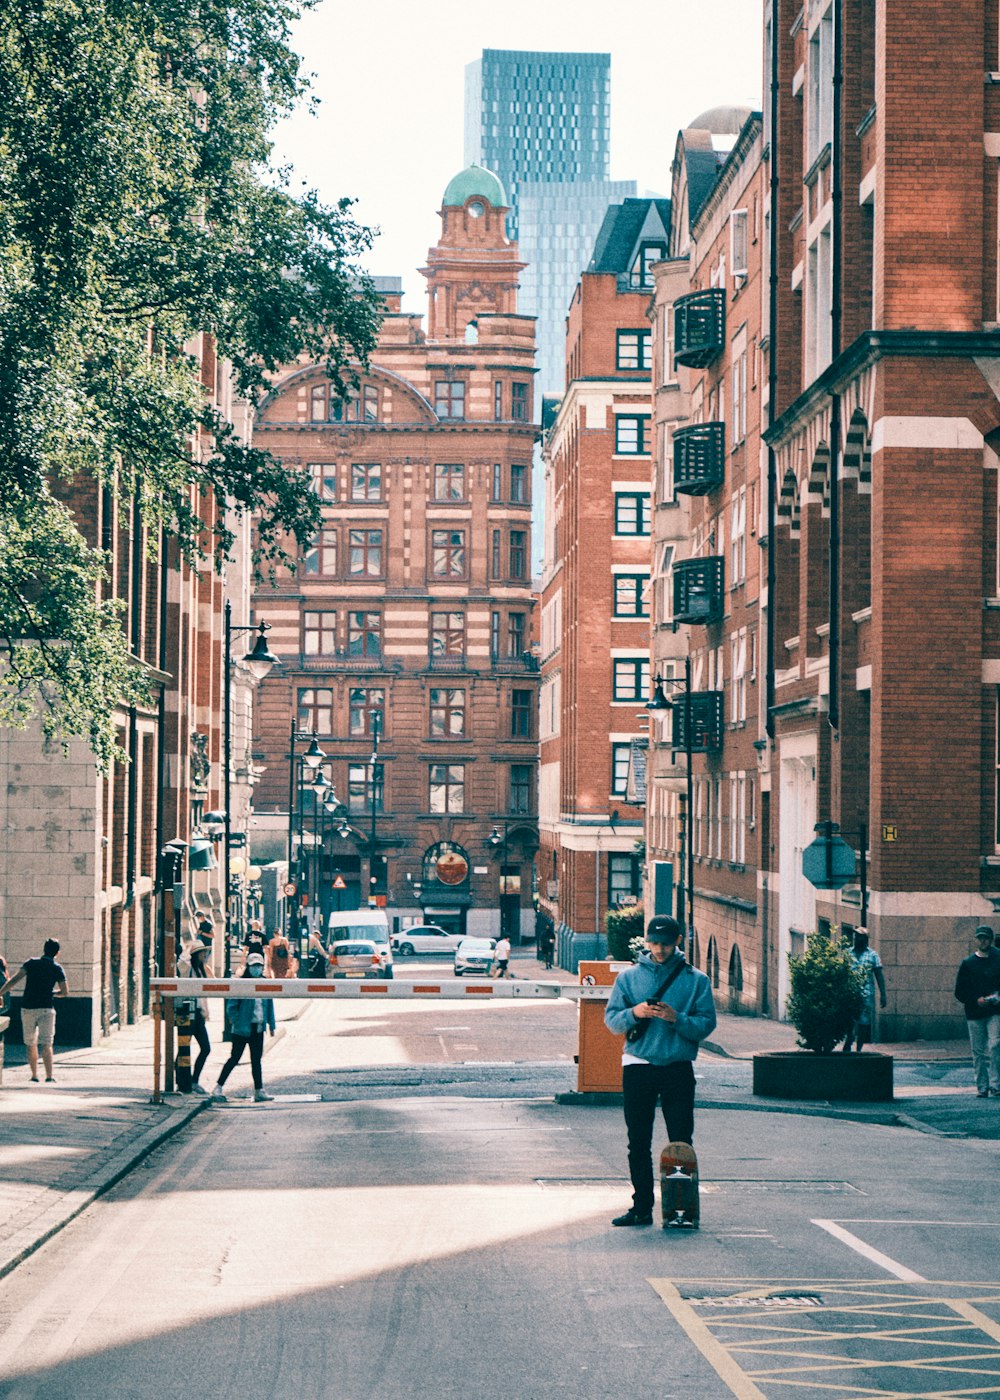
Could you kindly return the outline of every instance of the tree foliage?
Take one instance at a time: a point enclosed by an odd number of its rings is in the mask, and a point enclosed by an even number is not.
[[[853,964],[849,949],[835,945],[833,939],[814,933],[809,939],[804,953],[800,956],[789,955],[791,990],[786,1007],[788,1018],[799,1032],[798,1045],[819,1054],[829,1054],[848,1034],[861,1009],[865,977]]]
[[[318,524],[318,505],[302,474],[288,471],[264,450],[246,446],[212,406],[193,347],[205,332],[233,367],[238,393],[253,400],[265,393],[272,371],[301,357],[321,359],[344,390],[375,344],[380,316],[378,297],[355,263],[372,236],[352,219],[348,199],[328,208],[311,192],[293,193],[287,173],[270,171],[269,130],[307,91],[288,37],[300,5],[285,0],[0,0],[0,643],[7,653],[0,688],[0,722],[23,723],[41,698],[50,732],[87,737],[104,759],[109,754],[111,709],[142,694],[142,671],[128,662],[126,643],[102,582],[107,561],[83,539],[59,499],[80,476],[111,489],[122,510],[136,510],[153,540],[165,528],[194,566],[224,558],[231,545],[225,506],[257,514],[258,562],[282,558],[283,539],[305,540]]]
[[[636,903],[608,910],[605,917],[605,922],[609,954],[615,960],[633,960],[637,954],[636,950],[632,945],[636,939],[640,940],[640,949],[644,931],[644,910],[641,904]]]

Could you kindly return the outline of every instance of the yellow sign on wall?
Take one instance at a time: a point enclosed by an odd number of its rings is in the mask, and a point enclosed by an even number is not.
[[[882,823],[882,842],[895,842],[898,838],[898,826],[894,823]]]

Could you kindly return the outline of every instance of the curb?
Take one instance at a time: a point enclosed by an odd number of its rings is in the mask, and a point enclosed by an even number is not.
[[[50,1206],[36,1219],[0,1247],[0,1278],[4,1277],[84,1211],[95,1200],[112,1188],[160,1145],[176,1133],[207,1106],[207,1100],[169,1108],[178,1115],[169,1123],[152,1125],[107,1163],[90,1184],[70,1191]]]

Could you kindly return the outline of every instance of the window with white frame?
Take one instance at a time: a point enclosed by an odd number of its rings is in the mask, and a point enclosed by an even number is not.
[[[631,742],[614,742],[611,747],[611,780],[610,795],[625,797],[627,790],[631,750]]]
[[[658,568],[655,583],[655,597],[654,620],[660,626],[669,625],[672,621],[672,568],[675,546],[663,543],[660,547]]]
[[[746,667],[747,629],[744,628],[733,634],[730,639],[731,653],[731,703],[730,718],[733,723],[739,723],[746,720]]]
[[[729,860],[735,864],[745,865],[746,849],[746,774],[742,772],[730,774]]]
[[[742,487],[732,495],[730,506],[730,585],[735,586],[744,582],[746,578],[746,488]]]
[[[743,326],[733,340],[731,348],[732,393],[731,418],[731,438],[734,446],[744,441],[746,436],[748,379],[747,328]]]
[[[657,485],[657,504],[672,503],[675,498],[673,474],[672,443],[671,425],[661,422],[657,428],[657,464],[658,468]]]
[[[649,694],[649,656],[645,655],[640,657],[613,657],[613,702],[628,702],[645,701]]]
[[[804,330],[806,377],[813,380],[830,363],[832,356],[832,247],[831,224],[827,222],[806,251]]]
[[[712,804],[714,820],[713,829],[713,855],[716,860],[722,860],[723,840],[722,783],[722,777],[714,777],[712,781]]]
[[[833,140],[833,14],[832,4],[827,6],[824,14],[810,35],[807,62],[807,135],[806,168],[811,167],[825,146]]]
[[[748,229],[749,225],[748,210],[744,208],[732,211],[730,215],[730,260],[733,277],[745,281],[748,270]]]
[[[660,326],[661,344],[661,361],[659,369],[659,378],[661,385],[675,384],[677,380],[674,362],[674,309],[672,305],[662,307]]]

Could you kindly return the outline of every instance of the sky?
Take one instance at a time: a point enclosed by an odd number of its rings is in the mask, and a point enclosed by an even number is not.
[[[463,167],[464,67],[486,48],[611,52],[612,179],[636,179],[639,193],[669,194],[670,166],[678,130],[708,108],[736,103],[761,106],[762,0],[633,0],[620,6],[608,0],[437,0],[431,5],[409,0],[322,0],[297,23],[293,42],[314,82],[315,114],[302,109],[275,132],[275,160],[293,166],[295,177],[330,203],[346,195],[356,199],[355,217],[382,231],[365,263],[371,273],[402,276],[408,311],[424,310],[424,282],[417,272],[438,235],[440,198],[450,178]]]

